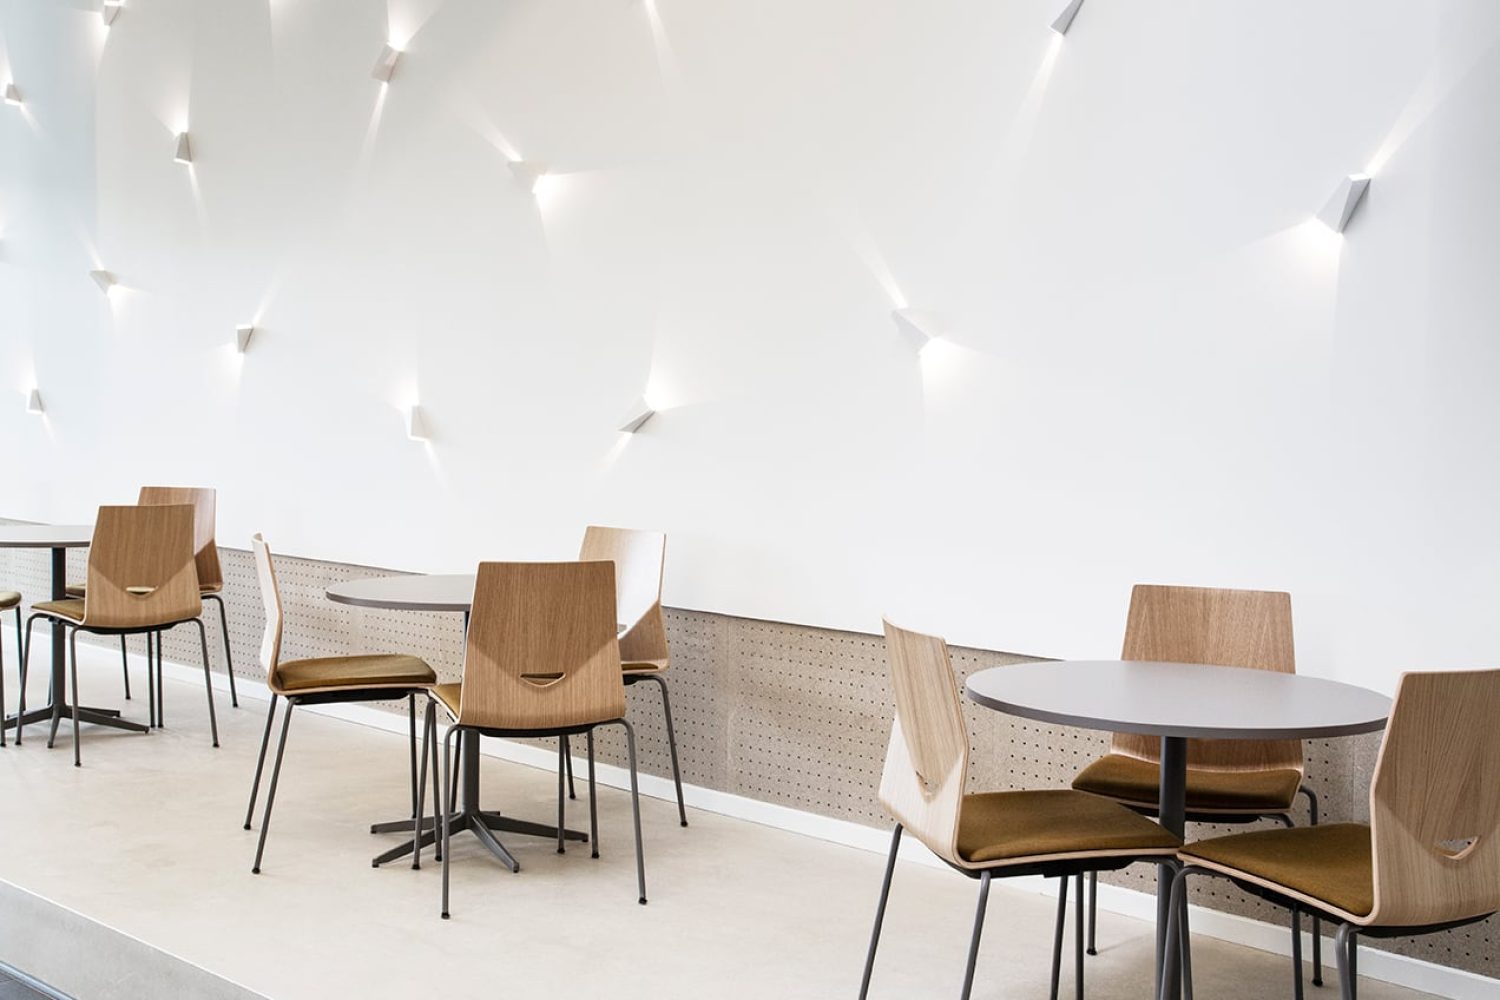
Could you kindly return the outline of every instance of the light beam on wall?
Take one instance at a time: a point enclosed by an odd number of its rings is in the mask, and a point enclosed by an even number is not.
[[[177,135],[174,156],[174,162],[186,165],[190,165],[193,161],[189,133],[183,132]]]
[[[424,441],[428,440],[430,436],[425,413],[422,406],[413,404],[407,412],[407,435],[411,440]]]
[[[101,15],[104,25],[108,26],[113,24],[117,17],[123,4],[123,0],[103,0],[103,6],[101,11]]]
[[[1318,214],[1318,218],[1330,229],[1337,233],[1342,233],[1365,196],[1371,179],[1368,174],[1353,174],[1344,178],[1323,208]]]
[[[548,174],[545,165],[521,160],[514,160],[509,163],[509,168],[517,181],[529,192],[536,193],[539,182]]]
[[[27,406],[27,412],[33,414],[39,415],[44,413],[45,409],[38,388],[33,388],[28,395]]]
[[[891,314],[898,331],[907,342],[920,354],[938,338],[935,325],[929,317],[922,313],[907,308],[895,309]]]
[[[388,83],[391,79],[398,62],[402,54],[401,50],[387,43],[383,48],[372,70],[372,77],[377,80]]]
[[[20,92],[16,85],[12,82],[7,84],[4,89],[4,99],[7,104],[14,106],[21,106],[23,102]]]
[[[89,276],[99,287],[107,296],[117,283],[117,281],[110,271],[100,269],[90,271]]]
[[[1083,4],[1084,0],[1071,0],[1054,21],[1051,26],[1052,30],[1061,35],[1066,35]]]
[[[640,430],[657,412],[647,402],[645,398],[641,397],[634,402],[622,420],[618,428],[621,433],[633,434]]]
[[[242,354],[246,353],[247,348],[255,332],[255,325],[244,325],[236,327],[236,349],[237,353]]]

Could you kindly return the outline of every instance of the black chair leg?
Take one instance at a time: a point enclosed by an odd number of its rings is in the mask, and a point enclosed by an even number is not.
[[[238,704],[235,675],[232,658],[230,635],[227,620],[227,613],[225,603],[220,595],[208,595],[204,598],[217,604],[221,623],[221,633],[224,647],[226,667],[231,694],[231,703],[233,708],[239,708]]]
[[[569,756],[567,736],[563,736],[559,740],[558,750],[559,754],[558,768],[557,809],[557,854],[565,854],[565,805],[566,801],[565,790],[565,780],[571,776],[565,773],[572,769],[564,765]]]
[[[1054,932],[1051,979],[1050,984],[1050,1000],[1059,1000],[1062,950],[1065,928],[1068,890],[1070,878],[1062,875],[1059,880],[1060,884],[1058,904]]]
[[[260,874],[264,850],[280,772],[283,760],[290,717],[295,706],[293,700],[288,700],[284,714],[276,757],[267,796],[260,834],[252,874]]]
[[[667,685],[664,677],[657,674],[645,674],[644,678],[656,682],[660,690],[667,733],[675,788],[679,812],[680,825],[684,827],[688,826],[683,795],[675,733]]]
[[[75,757],[75,767],[81,767],[80,710],[79,706],[81,700],[78,687],[76,645],[77,628],[69,631],[70,661],[70,681],[73,695],[72,704],[72,716],[73,738]]]
[[[211,724],[212,745],[215,749],[219,747],[215,707],[212,687],[211,668],[206,635],[206,628],[201,618],[193,619],[200,633],[200,640],[208,705]]]
[[[1085,878],[1081,873],[1075,877],[1075,1000],[1084,1000],[1085,918],[1084,900]]]
[[[422,847],[422,827],[424,818],[425,796],[428,781],[427,772],[429,756],[428,747],[433,746],[435,721],[435,705],[429,698],[423,724],[423,743],[421,755],[420,774],[417,781],[417,796],[413,822],[412,870],[419,870]],[[434,799],[435,806],[441,800],[435,794]]]
[[[899,822],[894,828],[869,946],[858,1000],[866,1000],[881,932],[903,829]]]
[[[278,695],[272,692],[270,700],[261,744],[243,829],[248,830],[252,829],[252,819],[274,719]]]
[[[589,729],[587,733],[588,779],[590,815],[590,833],[591,857],[596,859],[600,856],[598,846],[597,800],[595,776],[595,754],[593,730]]]
[[[560,738],[560,751],[561,755],[560,764],[566,770],[567,792],[568,798],[573,800],[577,798],[574,784],[573,765],[571,753],[570,738],[565,735]]]
[[[1088,937],[1086,954],[1090,956],[1097,956],[1096,938],[1097,922],[1097,906],[1098,872],[1089,872],[1088,930]]]
[[[979,896],[971,938],[964,980],[960,1000],[969,1000],[971,993],[986,910],[991,878],[990,871],[981,872]]]
[[[639,901],[641,905],[647,905],[647,899],[643,853],[643,842],[640,813],[636,744],[634,729],[627,720],[622,719],[618,722],[625,730],[627,739],[628,759],[630,768],[632,804],[635,834],[638,877]]]
[[[128,667],[128,653],[127,649],[126,636],[122,634],[120,637],[120,642],[122,662],[122,668],[124,687],[124,695],[126,700],[132,700],[130,680],[130,675]]]
[[[1320,987],[1324,986],[1322,951],[1321,917],[1315,912],[1312,917],[1312,949],[1313,973],[1312,982],[1314,986]],[[1319,801],[1315,792],[1304,784],[1298,791],[1307,797],[1309,806],[1309,826],[1319,826]]]

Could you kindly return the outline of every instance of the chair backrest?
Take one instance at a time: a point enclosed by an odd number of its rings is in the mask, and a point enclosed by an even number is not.
[[[88,557],[83,625],[98,628],[132,628],[179,622],[200,616],[201,600],[193,556],[193,508],[188,505],[108,506],[99,508]]]
[[[617,636],[614,563],[607,561],[549,563],[480,563],[478,570],[468,633],[458,724],[500,730],[549,730],[622,719],[626,707]]]
[[[625,628],[619,637],[621,659],[625,662],[658,662],[665,665],[669,654],[661,597],[666,537],[664,533],[644,530],[588,526],[580,550],[579,559],[583,561],[609,560],[615,564],[618,625]]]
[[[140,490],[138,501],[140,505],[190,504],[194,510],[194,542],[195,560],[200,588],[215,591],[222,589],[224,580],[215,542],[216,492],[209,488],[144,486]]]
[[[938,856],[956,865],[962,865],[957,853],[957,830],[968,766],[969,740],[947,644],[941,638],[905,630],[886,620],[884,627],[896,707],[879,793],[881,803],[911,833]]]
[[[1500,725],[1500,670],[1460,672],[1405,673],[1400,680],[1370,792],[1375,901],[1372,922],[1389,926],[1424,926],[1485,915],[1500,910]]]
[[[274,691],[278,690],[277,678],[284,619],[281,599],[271,551],[261,534],[257,533],[252,540],[252,544],[260,591],[264,605],[265,623],[261,647],[261,663],[266,672],[268,686]]]
[[[1133,588],[1122,655],[1127,660],[1200,663],[1295,673],[1290,594],[1286,593],[1168,586],[1137,585]],[[1293,740],[1189,740],[1188,762],[1191,767],[1220,770],[1304,769],[1301,741]],[[1111,751],[1149,761],[1159,761],[1160,741],[1152,737],[1116,733],[1111,740]]]

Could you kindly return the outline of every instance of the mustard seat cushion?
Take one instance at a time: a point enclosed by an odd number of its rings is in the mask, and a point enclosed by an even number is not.
[[[66,599],[33,604],[33,612],[44,614],[76,622],[82,622],[84,615],[84,599]]]
[[[1231,869],[1313,899],[1355,916],[1367,916],[1374,908],[1372,847],[1369,827],[1361,824],[1333,824],[1313,827],[1257,831],[1201,841],[1187,845],[1180,853],[1187,862],[1205,861],[1221,869]]]
[[[1126,856],[1139,853],[1174,853],[1181,841],[1157,824],[1117,803],[1081,792],[1061,789],[988,793],[965,796],[961,804],[957,842],[958,855],[965,861],[978,864],[1042,856],[1110,852]]]
[[[1283,812],[1291,807],[1302,781],[1302,773],[1293,769],[1240,771],[1223,771],[1189,768],[1187,772],[1186,810],[1260,810],[1270,813]],[[1120,754],[1108,754],[1086,767],[1072,782],[1073,789],[1153,808],[1159,803],[1159,764]]]
[[[278,665],[276,673],[277,685],[287,693],[318,689],[349,687],[419,687],[436,683],[436,673],[426,662],[414,656],[394,654],[315,658],[284,662]]]
[[[12,591],[0,591],[0,610],[6,610],[18,606],[22,600],[22,594]]]

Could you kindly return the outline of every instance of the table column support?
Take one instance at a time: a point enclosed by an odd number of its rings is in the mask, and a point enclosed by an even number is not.
[[[1158,813],[1161,826],[1180,839],[1184,836],[1187,762],[1187,740],[1182,737],[1162,737],[1161,744]],[[1164,968],[1165,947],[1174,871],[1172,864],[1159,865],[1156,935],[1156,996],[1177,1000],[1181,991],[1180,962],[1173,962],[1171,968]],[[1163,991],[1161,978],[1166,975],[1168,987]]]

